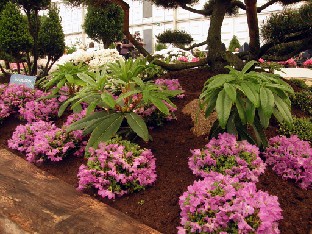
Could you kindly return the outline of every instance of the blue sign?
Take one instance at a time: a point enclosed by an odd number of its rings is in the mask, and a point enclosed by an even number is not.
[[[10,78],[10,83],[19,85],[23,85],[29,88],[31,88],[33,89],[35,84],[36,78],[36,76],[29,76],[18,74],[12,74]]]

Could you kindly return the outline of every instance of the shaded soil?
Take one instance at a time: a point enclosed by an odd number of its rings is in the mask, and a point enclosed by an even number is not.
[[[163,233],[177,233],[176,227],[179,225],[180,220],[179,215],[180,210],[178,203],[179,197],[196,178],[189,169],[187,164],[190,153],[190,149],[201,148],[208,142],[205,136],[195,136],[191,130],[193,126],[190,116],[182,113],[183,107],[190,102],[198,97],[205,81],[214,74],[204,69],[193,69],[180,72],[173,72],[166,75],[166,78],[174,79],[178,79],[186,93],[186,98],[174,101],[178,107],[177,116],[177,120],[166,123],[164,127],[152,129],[150,133],[154,140],[148,143],[139,142],[140,145],[152,149],[156,159],[158,177],[155,186],[148,188],[144,191],[135,194],[124,196],[113,201],[97,198],[117,209]],[[312,191],[303,190],[295,186],[293,182],[283,180],[275,174],[268,168],[257,185],[258,188],[268,192],[269,194],[278,196],[283,212],[284,219],[281,221],[279,227],[282,234],[308,234],[312,227]],[[85,159],[72,157],[58,163],[47,163],[39,167],[73,186],[77,186],[77,180],[76,176],[78,168]],[[19,120],[12,117],[3,122],[0,132],[0,143],[1,147],[6,147],[6,141],[11,135],[19,121]],[[267,130],[268,136],[273,136],[277,134],[277,129],[272,127]],[[293,111],[298,115],[303,115],[300,110]]]

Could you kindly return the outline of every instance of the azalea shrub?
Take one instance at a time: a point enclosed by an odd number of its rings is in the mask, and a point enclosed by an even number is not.
[[[239,179],[219,174],[214,176],[205,178],[199,181],[195,181],[179,199],[179,203],[181,210],[181,225],[178,229],[178,234],[193,233],[255,233],[260,234],[273,233],[280,233],[278,227],[278,221],[282,219],[281,209],[277,197],[269,195],[267,192],[257,191],[255,183],[239,183]]]
[[[10,84],[8,85],[0,85],[0,93],[1,97],[0,104],[0,120],[6,118],[12,114],[19,113],[19,117],[29,122],[37,121],[42,120],[49,121],[57,116],[58,111],[60,104],[63,99],[64,102],[64,97],[55,98],[38,100],[40,98],[51,95],[38,89],[32,89],[22,85]]]
[[[239,181],[257,182],[259,176],[265,171],[265,164],[259,156],[259,150],[257,146],[252,145],[246,141],[237,141],[235,136],[227,133],[219,134],[219,139],[213,138],[208,142],[203,149],[197,149],[191,150],[192,155],[189,159],[188,165],[195,175],[205,177],[220,174],[228,175],[239,179]]]
[[[121,196],[125,194],[131,193],[142,190],[147,186],[152,185],[156,179],[156,169],[155,159],[150,149],[141,149],[138,145],[125,140],[121,140],[120,138],[114,138],[106,142],[101,142],[98,146],[98,148],[89,147],[89,153],[87,165],[81,165],[78,173],[79,185],[78,189],[82,190],[88,188],[94,188],[98,190],[98,195],[104,198],[113,199],[117,196]]]
[[[21,118],[26,120],[28,123],[41,120],[48,121],[57,117],[58,110],[60,105],[60,103],[57,98],[53,98],[49,99],[44,99],[39,101],[35,100],[27,102],[26,102],[25,106],[20,108],[19,110],[20,116]]]
[[[307,68],[312,68],[312,58],[311,58],[307,60],[303,63],[303,66]]]
[[[18,112],[19,109],[24,107],[27,102],[32,101],[42,96],[43,92],[39,90],[29,88],[22,85],[10,84],[3,84],[5,85],[0,85],[0,94],[1,98],[0,103],[0,121],[14,113]]]
[[[79,150],[82,139],[82,133],[78,134],[67,134],[65,130],[61,128],[56,127],[56,125],[51,122],[39,121],[17,126],[11,138],[8,142],[9,148],[17,150],[26,154],[26,158],[29,162],[34,163],[40,163],[47,160],[54,161],[60,161],[69,154],[73,154],[79,156],[82,154]]]
[[[292,135],[292,136],[288,138],[285,136],[278,136],[274,137],[269,140],[269,145],[266,149],[265,154],[267,164],[272,166],[273,171],[279,175],[284,179],[291,179],[298,183],[301,188],[306,189],[311,189],[312,179],[312,149],[309,142],[300,140],[296,135]]]
[[[165,90],[178,90],[183,91],[183,89],[178,79],[156,79],[155,82],[156,85],[160,85],[160,86],[164,87]],[[176,96],[179,98],[182,98],[186,95],[184,94],[180,94]]]

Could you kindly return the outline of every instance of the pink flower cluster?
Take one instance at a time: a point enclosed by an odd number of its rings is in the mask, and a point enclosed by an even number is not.
[[[189,159],[188,165],[195,175],[203,177],[219,174],[229,175],[238,178],[240,181],[257,182],[259,175],[263,173],[266,165],[259,156],[259,150],[257,146],[252,145],[246,141],[237,141],[235,136],[227,133],[219,134],[218,139],[213,138],[208,144],[206,144],[204,149],[197,149],[191,150],[192,155]]]
[[[66,130],[56,127],[52,122],[39,121],[38,122],[34,122],[24,125],[19,125],[15,130],[11,138],[8,142],[9,148],[18,150],[18,151],[26,153],[26,159],[30,162],[35,163],[39,163],[45,160],[58,161],[62,160],[64,157],[70,153],[77,155],[77,153],[75,153],[76,147],[80,143],[82,139],[82,135],[80,136],[66,133]]]
[[[19,110],[20,116],[28,122],[30,123],[30,122],[42,120],[47,121],[51,120],[53,118],[57,117],[57,115],[60,103],[57,98],[52,98],[50,99],[45,99],[38,101],[35,100],[33,101],[26,102],[25,107],[21,107]]]
[[[283,65],[287,65],[291,67],[296,67],[297,65],[296,61],[292,58],[289,59],[284,62],[283,61]]]
[[[150,149],[140,149],[139,146],[128,141],[117,139],[113,139],[105,143],[100,143],[97,149],[89,148],[90,158],[89,156],[87,166],[83,165],[80,166],[78,174],[79,182],[78,190],[82,190],[89,187],[93,187],[98,189],[98,194],[104,198],[113,199],[117,196],[121,196],[125,194],[130,193],[144,189],[145,187],[154,183],[156,179],[156,170],[155,159]]]
[[[178,61],[185,62],[198,62],[199,60],[199,58],[195,57],[194,57],[189,61],[187,57],[183,56],[181,56],[177,58]]]
[[[179,82],[178,79],[157,79],[156,81],[155,79],[155,84],[158,85],[165,87],[168,90],[178,90],[183,91],[182,87]],[[182,94],[177,95],[178,98],[182,98],[186,95]]]
[[[281,210],[277,196],[271,196],[267,193],[262,191],[257,191],[255,183],[240,183],[238,179],[220,174],[211,177],[207,177],[200,181],[195,181],[180,198],[179,202],[181,209],[181,225],[178,229],[178,234],[195,233],[218,233],[222,234],[231,233],[246,233],[269,234],[280,233],[277,221],[282,219]]]
[[[312,58],[311,58],[307,60],[303,63],[304,68],[305,67],[309,67],[307,68],[311,67],[312,69]]]
[[[295,134],[289,138],[282,136],[278,136],[274,137],[269,140],[269,146],[267,147],[265,152],[266,162],[269,165],[273,165],[273,170],[284,179],[292,179],[299,183],[299,186],[304,189],[312,189],[312,149],[308,142],[300,140]]]
[[[169,110],[169,115],[166,115],[159,111],[155,105],[147,106],[143,106],[138,108],[134,110],[134,112],[142,116],[148,124],[152,126],[157,125],[155,126],[160,126],[163,124],[164,120],[169,121],[176,119],[174,112],[177,111],[177,108],[172,106],[165,101],[163,101]]]
[[[55,117],[57,114],[59,106],[59,100],[55,98],[37,101],[35,100],[39,98],[50,94],[37,89],[31,89],[22,85],[8,84],[10,85],[0,85],[0,93],[1,97],[0,104],[0,120],[5,118],[14,113],[19,112],[21,117],[29,122],[41,120],[49,121],[51,117]]]

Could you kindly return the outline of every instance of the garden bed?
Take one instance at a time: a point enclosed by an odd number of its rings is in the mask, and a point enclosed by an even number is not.
[[[164,127],[156,128],[150,131],[153,141],[147,143],[139,142],[140,145],[151,149],[156,158],[157,180],[155,186],[148,188],[144,191],[134,194],[124,196],[113,201],[107,199],[97,198],[147,225],[163,233],[176,233],[180,220],[180,209],[178,203],[179,198],[189,185],[191,185],[196,178],[188,167],[188,158],[191,156],[190,149],[201,148],[208,142],[205,136],[195,136],[190,130],[193,126],[190,116],[182,113],[183,107],[198,97],[205,81],[214,74],[204,69],[193,69],[180,72],[173,72],[166,75],[166,78],[175,79],[179,79],[181,85],[186,92],[185,98],[174,101],[178,109],[176,114],[177,120],[166,123]],[[310,232],[312,225],[312,216],[311,212],[312,202],[312,191],[301,189],[291,182],[283,180],[279,177],[268,167],[257,184],[258,189],[266,191],[271,195],[278,196],[283,212],[283,219],[278,226],[282,234],[287,233],[292,234],[297,233],[304,234]],[[78,168],[85,160],[81,158],[69,157],[60,162],[49,162],[44,164],[39,167],[75,187],[78,183],[77,176]],[[7,147],[6,142],[10,137],[15,128],[21,121],[13,117],[10,117],[1,124],[0,139],[1,147]],[[276,135],[276,128],[270,128],[268,134],[270,137]],[[294,113],[303,114],[298,110],[294,110]],[[92,195],[92,190],[88,192]],[[23,156],[15,151],[18,155]]]

